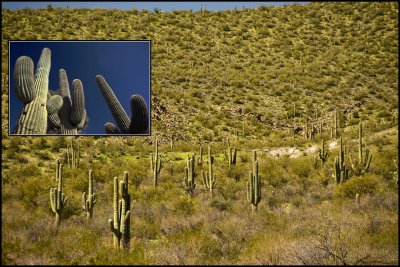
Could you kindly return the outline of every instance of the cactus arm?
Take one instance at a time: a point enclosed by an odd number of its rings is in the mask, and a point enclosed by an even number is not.
[[[131,121],[109,85],[108,84],[102,75],[97,75],[96,77],[96,81],[99,88],[112,114],[121,132],[125,134],[129,133],[129,129]]]
[[[26,104],[32,101],[36,98],[36,91],[34,87],[35,80],[34,79],[34,64],[31,58],[26,56],[22,56],[17,59],[15,64],[14,71],[14,85],[15,83],[14,89],[17,99],[23,103]]]
[[[143,97],[139,95],[132,95],[130,100],[132,116],[131,117],[129,129],[130,133],[135,134],[142,134],[147,132],[148,131],[149,121],[148,109],[145,101]]]
[[[73,88],[72,95],[72,103],[70,115],[70,121],[71,121],[73,125],[77,125],[82,121],[84,113],[85,105],[85,100],[82,82],[78,79],[74,79],[72,85],[72,90]]]
[[[17,97],[25,104],[17,123],[14,133],[19,134],[46,134],[47,130],[47,111],[46,107],[48,91],[49,76],[51,61],[51,51],[47,48],[43,48],[37,67],[34,79],[34,85],[32,88],[32,81],[33,63],[26,57],[20,57],[17,61],[14,72],[15,89]]]
[[[112,123],[108,122],[104,125],[105,132],[108,134],[121,134],[120,130]]]

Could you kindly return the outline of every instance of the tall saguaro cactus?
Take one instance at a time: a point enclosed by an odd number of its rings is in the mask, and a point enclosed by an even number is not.
[[[58,187],[56,188],[51,188],[50,191],[50,202],[52,210],[55,214],[55,226],[59,226],[61,218],[61,215],[62,211],[67,203],[68,199],[65,195],[62,190],[62,165],[63,164],[59,163],[58,172]]]
[[[337,138],[338,136],[338,127],[339,129],[338,122],[338,114],[337,110],[335,110],[334,121],[334,138]]]
[[[72,168],[76,168],[79,166],[80,152],[80,144],[76,145],[73,139],[71,139],[70,145],[67,145],[67,149],[66,150],[68,167],[71,169]]]
[[[350,161],[352,169],[355,173],[357,175],[363,174],[364,173],[368,171],[372,158],[372,154],[369,153],[369,149],[366,149],[365,153],[365,157],[363,154],[362,141],[362,133],[363,135],[362,128],[362,122],[360,122],[359,125],[359,155],[358,160],[352,158],[351,153],[350,156]]]
[[[208,147],[208,164],[209,170],[204,173],[203,169],[202,172],[202,177],[204,186],[210,191],[211,197],[213,197],[213,189],[215,189],[216,183],[215,175],[213,172],[212,168],[213,162],[213,158],[211,154],[211,149],[212,148]]]
[[[83,208],[86,211],[87,215],[87,219],[91,219],[93,215],[93,210],[95,203],[96,205],[95,193],[93,193],[93,184],[92,169],[90,169],[89,172],[89,179],[88,181],[89,185],[88,190],[88,194],[85,193],[87,192],[83,192],[82,196]]]
[[[229,139],[227,139],[227,150],[224,154],[225,158],[228,162],[230,168],[232,165],[236,165],[236,158],[237,152],[236,148],[232,149],[230,145]]]
[[[201,145],[199,149],[199,153],[198,164],[201,165],[202,165],[203,154],[202,153],[202,147]]]
[[[131,96],[130,102],[132,114],[130,119],[127,114],[118,100],[113,91],[106,81],[102,75],[96,75],[96,81],[98,86],[113,116],[117,125],[116,126],[108,121],[105,125],[105,130],[107,134],[144,134],[148,132],[149,124],[149,120],[148,109],[145,101],[143,97],[136,94]]]
[[[184,172],[185,172],[184,181],[184,185],[189,195],[192,196],[194,195],[194,190],[196,186],[195,181],[195,177],[197,174],[194,167],[195,166],[194,161],[195,163],[195,158],[193,154],[192,156],[188,156],[187,163],[187,167],[185,167]]]
[[[258,173],[258,162],[256,156],[256,152],[254,149],[253,154],[253,170],[249,172],[249,180],[247,183],[247,198],[250,203],[252,208],[252,212],[256,212],[258,207],[258,205],[261,199],[261,190],[260,177]]]
[[[14,131],[15,134],[46,134],[47,130],[47,120],[48,114],[46,106],[47,103],[48,91],[49,76],[51,64],[51,52],[49,48],[43,48],[34,77],[34,65],[32,59],[26,56],[22,56],[17,59],[14,70],[14,88],[17,99],[24,103],[24,106]]]
[[[325,143],[323,139],[322,141],[322,145],[320,150],[318,154],[319,157],[323,165],[324,165],[327,159],[329,154],[328,150],[325,150]]]
[[[114,178],[113,206],[114,210],[113,215],[113,219],[109,219],[108,222],[111,230],[113,234],[113,244],[114,248],[125,248],[125,249],[129,248],[130,236],[130,195],[128,191],[128,174],[125,170],[124,175],[124,179],[120,183],[120,188],[118,186],[118,177]],[[119,189],[120,189],[121,195],[121,199],[119,199]]]
[[[155,188],[158,184],[158,179],[162,166],[162,160],[158,152],[158,140],[156,140],[155,147],[155,151],[154,156],[153,158],[153,153],[150,153],[151,170],[153,175],[153,184]]]
[[[339,156],[336,157],[334,163],[335,172],[334,174],[335,180],[337,184],[340,184],[348,179],[349,175],[349,169],[345,164],[344,160],[345,154],[342,143],[342,138],[340,138],[340,147]]]

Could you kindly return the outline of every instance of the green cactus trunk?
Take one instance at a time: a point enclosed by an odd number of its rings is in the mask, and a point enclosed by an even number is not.
[[[350,159],[352,170],[357,174],[355,175],[360,175],[365,173],[368,172],[372,158],[372,154],[369,153],[369,149],[366,149],[365,153],[365,157],[363,151],[363,145],[362,138],[363,134],[362,127],[362,122],[360,122],[359,127],[359,142],[358,149],[359,151],[358,160],[353,159],[350,153]]]
[[[213,162],[213,158],[211,154],[211,149],[212,148],[208,147],[208,172],[206,171],[205,173],[202,171],[203,184],[209,191],[212,199],[213,197],[213,189],[215,189],[216,183],[215,175],[213,172],[212,166]]]
[[[345,152],[343,148],[342,139],[341,137],[340,140],[340,147],[339,156],[336,157],[334,163],[335,172],[334,175],[336,183],[336,184],[340,184],[347,180],[349,177],[349,170],[347,166],[346,167],[344,159],[345,155]]]
[[[236,148],[232,149],[230,145],[229,139],[227,139],[227,150],[224,154],[225,158],[228,162],[230,168],[232,165],[236,165],[236,158],[237,152]]]
[[[50,202],[52,211],[55,213],[55,221],[54,223],[57,228],[60,224],[61,218],[61,214],[66,204],[67,204],[68,198],[66,198],[62,190],[62,165],[63,164],[59,163],[58,172],[58,187],[56,188],[51,188],[50,191]]]
[[[328,156],[328,150],[325,151],[325,143],[323,139],[322,142],[321,148],[318,154],[319,157],[323,165],[324,165],[327,160]]]
[[[64,69],[59,69],[59,78],[60,94],[63,99],[63,104],[60,110],[59,115],[61,123],[60,132],[64,135],[76,135],[81,128],[83,128],[87,118],[84,102],[85,102],[82,82],[77,79],[73,80],[72,85],[72,101],[71,98],[68,80],[66,72]]]
[[[114,178],[113,206],[114,210],[113,215],[113,219],[109,219],[108,221],[111,231],[113,234],[113,244],[114,248],[121,249],[119,248],[127,249],[129,248],[130,236],[130,195],[128,192],[128,173],[124,171],[124,178],[121,182],[119,188],[118,183],[118,177]],[[119,199],[119,195],[118,188],[121,193],[121,199]]]
[[[15,65],[14,75],[15,91],[18,98],[20,100],[25,104],[17,123],[14,133],[17,134],[46,134],[47,130],[47,116],[48,116],[46,107],[48,91],[49,75],[51,64],[51,53],[48,48],[44,48],[41,54],[37,67],[35,78],[33,78],[33,61],[28,57],[23,56],[18,59]]]
[[[113,91],[106,81],[102,75],[97,75],[96,78],[97,83],[99,88],[113,116],[118,127],[123,134],[129,133],[130,120],[127,114],[118,100]]]
[[[193,154],[192,156],[188,156],[187,163],[187,165],[184,170],[185,174],[184,179],[184,185],[187,193],[191,196],[195,195],[194,194],[194,190],[196,186],[195,181],[196,172],[195,171],[195,165],[194,167],[195,158]]]
[[[157,188],[159,175],[162,167],[162,160],[158,153],[158,140],[156,140],[155,149],[155,153],[153,158],[153,153],[150,153],[151,170],[153,175],[153,184],[155,188],[156,186]]]
[[[253,170],[249,172],[249,180],[247,183],[247,198],[252,208],[252,212],[257,212],[258,208],[258,205],[261,199],[261,190],[260,177],[258,173],[258,163],[256,155],[256,151],[254,149],[253,154]]]
[[[85,193],[87,192],[83,192],[82,196],[83,208],[86,211],[87,215],[87,219],[91,219],[93,215],[93,213],[94,205],[96,204],[95,193],[93,193],[93,184],[92,169],[90,169],[89,172],[89,179],[88,184],[89,182],[88,194]]]

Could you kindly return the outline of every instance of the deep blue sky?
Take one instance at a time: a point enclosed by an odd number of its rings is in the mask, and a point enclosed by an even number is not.
[[[116,124],[96,82],[96,75],[101,74],[110,86],[128,115],[131,116],[130,101],[131,94],[140,94],[146,101],[148,107],[150,110],[150,41],[144,41],[73,41],[52,42],[48,41],[29,41],[27,42],[10,42],[10,76],[12,76],[17,58],[23,55],[28,56],[34,61],[35,70],[43,48],[48,47],[51,51],[51,66],[49,80],[49,89],[56,90],[59,86],[59,69],[66,69],[71,93],[72,91],[72,81],[77,78],[82,81],[85,97],[85,105],[90,121],[88,126],[82,134],[105,134],[104,125],[108,121]],[[22,109],[23,104],[15,97],[13,79],[10,79],[10,132],[12,132]]]
[[[138,10],[146,9],[149,11],[153,11],[156,7],[163,11],[184,10],[191,10],[196,11],[200,10],[201,6],[206,9],[215,11],[220,10],[234,9],[235,7],[240,8],[244,7],[247,8],[255,8],[264,5],[283,5],[297,3],[307,3],[305,2],[201,2],[203,1],[195,2],[174,1],[176,2],[2,2],[2,8],[15,9],[21,9],[26,7],[33,8],[46,8],[49,3],[54,7],[67,7],[65,6],[80,8],[91,8],[95,7],[102,8],[112,8],[128,10],[135,8]]]

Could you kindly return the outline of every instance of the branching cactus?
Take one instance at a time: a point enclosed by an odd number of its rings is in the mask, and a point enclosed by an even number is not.
[[[329,154],[328,150],[325,150],[325,143],[323,139],[322,141],[322,146],[318,154],[319,157],[323,165],[324,165],[327,159]]]
[[[195,163],[195,159],[194,155],[190,156],[189,156],[187,160],[187,168],[186,166],[184,170],[185,174],[184,179],[184,183],[183,183],[187,192],[190,196],[193,196],[194,194],[194,190],[196,186],[195,181],[195,177],[198,175],[196,174],[194,165],[195,166],[194,161]]]
[[[215,189],[216,183],[215,175],[213,172],[212,168],[213,162],[213,158],[211,154],[211,149],[212,148],[208,147],[208,164],[209,170],[204,173],[204,171],[200,172],[202,173],[203,184],[210,192],[212,198],[213,196],[213,189]]]
[[[344,158],[345,156],[345,151],[343,150],[342,139],[341,137],[340,139],[340,149],[339,156],[336,157],[334,163],[335,172],[334,175],[336,183],[339,184],[343,183],[345,181],[349,178],[349,169],[345,164]]]
[[[369,153],[369,149],[366,149],[365,153],[365,157],[363,154],[362,141],[362,124],[360,121],[359,126],[359,155],[358,160],[352,158],[351,153],[349,154],[350,156],[350,161],[352,169],[356,175],[360,175],[368,171],[372,158],[372,154]]]
[[[85,193],[87,192],[83,192],[82,196],[83,208],[86,211],[87,215],[87,219],[91,219],[93,215],[93,210],[95,203],[96,205],[95,193],[93,193],[93,184],[92,169],[90,169],[89,172],[89,177],[88,184],[89,182],[88,189],[88,194]]]
[[[70,145],[67,145],[67,150],[66,152],[67,156],[67,160],[68,166],[71,170],[71,168],[76,168],[79,166],[80,152],[80,147],[79,143],[78,145],[74,144],[75,143],[73,139],[71,139]]]
[[[32,59],[26,56],[22,56],[17,59],[14,70],[14,89],[17,97],[24,105],[23,109],[14,130],[14,134],[46,134],[47,130],[47,122],[48,112],[46,106],[48,93],[49,75],[51,64],[51,50],[45,47],[42,51],[37,67],[36,72],[34,77],[34,65]]]
[[[96,81],[98,86],[113,116],[117,125],[116,126],[110,122],[107,122],[104,127],[107,134],[144,134],[148,133],[149,124],[149,120],[148,109],[145,101],[143,97],[136,94],[131,96],[130,102],[131,106],[131,110],[132,114],[130,119],[127,114],[118,100],[113,91],[106,81],[102,75],[96,75]]]
[[[85,125],[87,121],[87,115],[85,107],[85,101],[83,87],[82,82],[78,79],[73,80],[72,85],[72,99],[70,93],[68,80],[66,72],[64,69],[59,69],[59,84],[60,88],[59,93],[63,99],[63,103],[58,115],[60,120],[60,133],[64,135],[76,135]]]
[[[52,210],[55,214],[55,225],[58,227],[60,223],[61,218],[61,214],[66,204],[67,204],[68,198],[66,198],[62,190],[62,165],[63,164],[59,163],[58,172],[59,170],[58,177],[58,187],[56,188],[51,188],[50,191],[50,202]]]
[[[227,139],[227,151],[224,152],[225,159],[228,161],[229,167],[233,166],[231,165],[236,165],[236,158],[237,152],[236,148],[232,149],[230,145],[229,139]]]
[[[249,182],[247,182],[247,198],[250,203],[252,208],[252,212],[256,212],[258,207],[258,205],[261,199],[261,188],[260,177],[258,173],[258,162],[256,158],[256,152],[254,149],[253,154],[253,170],[249,172]]]
[[[158,180],[159,176],[162,166],[162,161],[161,157],[158,152],[158,140],[156,140],[154,157],[152,152],[150,155],[151,169],[153,176],[153,184],[155,188],[158,184]]]
[[[130,240],[130,195],[128,191],[128,173],[124,171],[124,179],[120,183],[120,188],[118,186],[118,177],[114,178],[113,206],[114,209],[113,218],[108,220],[109,225],[111,230],[113,234],[113,246],[118,249],[121,248],[128,249]],[[119,189],[120,189],[121,195],[121,199],[119,199]]]

